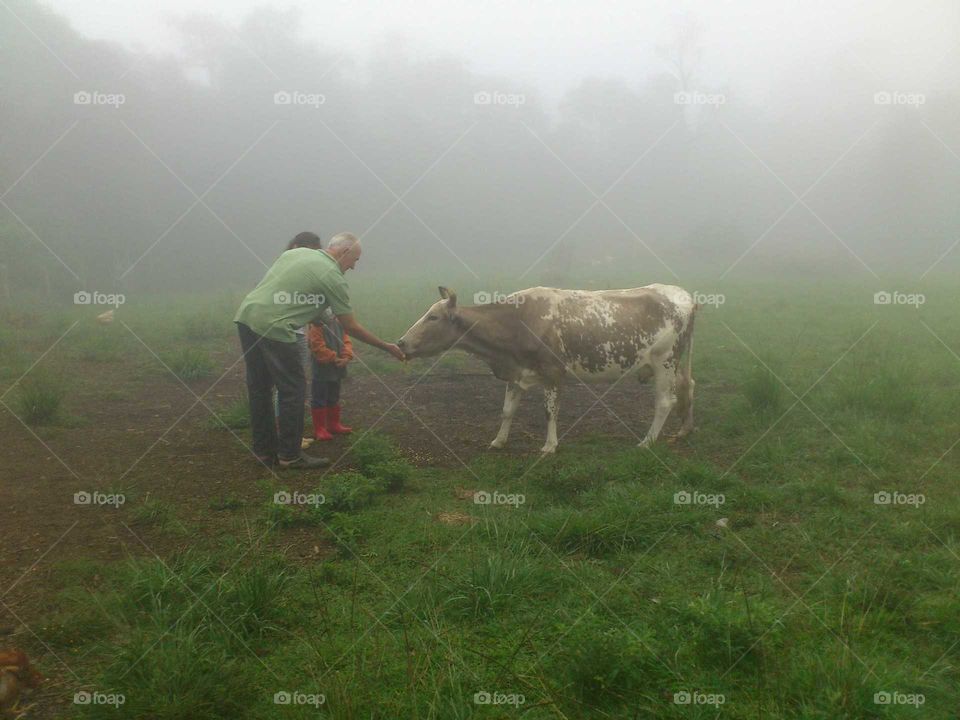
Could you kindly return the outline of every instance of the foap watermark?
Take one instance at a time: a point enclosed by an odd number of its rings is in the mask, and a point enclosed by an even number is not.
[[[473,697],[474,703],[480,705],[511,705],[516,707],[525,703],[525,695],[517,693],[504,693],[496,691],[492,692],[483,690],[475,693]]]
[[[73,502],[75,505],[92,506],[111,506],[117,508],[125,504],[126,499],[124,494],[120,493],[105,493],[98,491],[79,491],[73,494]]]
[[[325,704],[326,699],[324,694],[314,693],[305,693],[298,691],[289,691],[283,690],[275,693],[273,697],[274,704],[279,705],[294,705],[301,706],[306,705],[316,707]]]
[[[917,107],[925,104],[926,100],[926,96],[922,93],[917,93],[897,91],[879,91],[874,94],[874,103],[877,105],[893,105],[912,106]]]
[[[925,294],[919,293],[907,293],[899,291],[878,291],[873,295],[875,305],[902,305],[911,306],[918,308],[926,302]]]
[[[78,91],[73,94],[73,104],[78,105],[109,106],[115,109],[126,103],[126,98],[124,94],[118,93],[107,93],[96,91],[84,91]]]
[[[325,503],[325,495],[318,493],[302,493],[297,491],[291,492],[283,490],[274,494],[273,503],[280,505],[308,505],[317,506]]]
[[[874,694],[873,699],[874,704],[879,705],[911,705],[915,707],[919,707],[925,703],[925,696],[920,693],[902,693],[898,691],[879,691]]]
[[[687,491],[686,490],[676,492],[673,497],[674,504],[681,505],[710,505],[717,507],[725,503],[725,495],[721,494],[712,494],[695,491]]]
[[[726,95],[717,93],[705,93],[698,91],[683,91],[674,94],[674,104],[682,105],[719,106],[726,103]]]
[[[117,308],[126,303],[126,298],[124,294],[120,293],[107,293],[96,291],[79,291],[74,294],[73,299],[75,305],[105,305]]]
[[[718,693],[704,693],[694,690],[681,690],[673,694],[673,703],[679,705],[709,705],[718,706],[723,705],[726,701],[725,695]]]
[[[692,297],[695,303],[702,306],[704,305],[718,308],[724,304],[725,304],[725,295],[718,293],[704,293],[697,291],[692,293]]]
[[[926,500],[925,495],[918,493],[903,493],[896,491],[881,491],[874,493],[873,502],[877,505],[893,505],[897,506],[902,505],[912,506],[916,508],[924,504]]]
[[[273,101],[275,105],[298,106],[305,106],[317,108],[324,104],[326,100],[325,95],[318,93],[311,93],[295,90],[288,91],[284,90],[275,93],[273,97]]]
[[[474,492],[473,498],[474,504],[485,505],[506,505],[516,507],[525,503],[525,494],[509,494],[496,491],[489,492],[484,490]]]
[[[73,701],[74,705],[87,705],[110,706],[117,708],[125,704],[126,700],[125,695],[118,693],[108,693],[97,691],[79,691],[74,694]]]
[[[308,305],[319,307],[326,304],[326,299],[324,294],[316,293],[309,293],[280,291],[273,294],[273,302],[278,305],[295,305],[299,306]]]
[[[505,304],[522,305],[525,301],[525,296],[518,294],[508,294],[498,291],[487,291],[484,290],[474,293],[473,298],[474,304],[480,305],[491,304]]]
[[[506,93],[498,91],[479,91],[474,94],[474,105],[496,105],[517,107],[521,105],[525,104],[525,94]]]

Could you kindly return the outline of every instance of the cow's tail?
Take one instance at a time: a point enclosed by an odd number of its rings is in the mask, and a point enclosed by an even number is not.
[[[678,414],[682,415],[686,413],[688,404],[691,402],[692,364],[694,319],[700,304],[694,303],[685,327],[677,342],[677,353],[681,359],[678,367],[676,392],[678,404],[677,406]]]
[[[700,305],[696,302],[692,308],[685,332],[685,336],[683,340],[684,347],[680,348],[683,354],[683,375],[688,382],[692,375],[692,359],[693,345],[694,323],[695,317]]]

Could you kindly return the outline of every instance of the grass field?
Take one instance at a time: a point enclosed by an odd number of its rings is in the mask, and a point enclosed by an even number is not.
[[[199,504],[165,494],[163,467],[143,481],[103,454],[100,486],[127,498],[121,509],[91,508],[130,542],[122,557],[104,558],[85,544],[0,564],[4,589],[38,562],[43,575],[1,594],[0,615],[50,678],[27,717],[192,719],[316,718],[953,718],[960,703],[960,491],[955,483],[960,422],[960,284],[948,281],[824,281],[683,284],[692,291],[723,295],[724,303],[702,308],[695,334],[696,432],[685,441],[638,449],[650,412],[641,407],[611,434],[561,420],[559,453],[547,458],[510,448],[496,453],[462,453],[457,438],[464,432],[492,440],[499,418],[477,417],[475,427],[453,428],[462,412],[422,417],[427,429],[452,450],[437,462],[421,463],[390,433],[356,426],[344,464],[332,472],[291,478],[253,469],[237,480],[206,447],[231,446],[242,462],[245,418],[239,394],[186,422],[196,459],[167,471],[198,486]],[[110,327],[95,324],[93,308],[8,312],[0,332],[0,369],[7,459],[93,440],[107,428],[75,399],[86,388],[134,404],[166,387],[217,382],[239,358],[230,319],[237,297],[226,295],[167,302],[130,298]],[[351,277],[359,319],[384,337],[396,338],[437,298],[433,279],[380,282],[359,273]],[[403,365],[367,351],[356,374],[390,377],[460,372],[468,365],[460,354]],[[56,514],[70,504],[38,479],[30,497],[50,500],[1,512]],[[474,292],[517,289],[515,280],[490,287],[441,277],[468,304]],[[874,303],[875,291],[924,293],[922,306]],[[636,392],[635,380],[597,389],[613,397]],[[638,283],[610,278],[580,286],[630,286]],[[96,456],[78,474],[91,477]],[[451,410],[467,401],[451,395]]]

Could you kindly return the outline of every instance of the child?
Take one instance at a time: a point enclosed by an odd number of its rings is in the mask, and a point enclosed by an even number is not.
[[[328,308],[317,321],[310,324],[308,332],[308,343],[313,356],[311,394],[311,401],[315,440],[324,441],[333,439],[333,434],[349,434],[353,429],[341,424],[340,387],[342,379],[346,376],[346,366],[353,357],[352,343],[333,314]]]

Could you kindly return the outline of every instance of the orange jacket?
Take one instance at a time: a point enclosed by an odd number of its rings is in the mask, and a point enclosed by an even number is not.
[[[332,363],[338,356],[336,350],[328,346],[324,338],[323,325],[311,323],[308,327],[308,332],[307,337],[310,350],[317,362],[323,364]],[[354,357],[352,346],[352,342],[345,331],[343,334],[343,347],[339,353],[339,357],[349,359]]]

